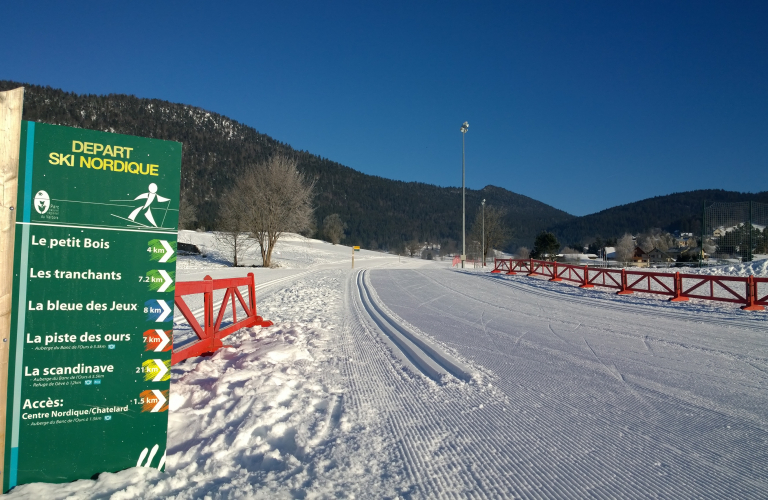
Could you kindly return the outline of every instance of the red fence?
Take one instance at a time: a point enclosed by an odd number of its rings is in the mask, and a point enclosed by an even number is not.
[[[172,353],[172,364],[176,364],[188,358],[214,352],[223,347],[228,347],[222,343],[222,339],[232,333],[242,328],[256,326],[271,326],[273,322],[267,321],[257,315],[256,306],[255,283],[253,273],[249,273],[246,278],[213,279],[206,275],[203,281],[193,282],[177,282],[175,290],[175,303],[198,337],[198,341],[190,345]],[[200,325],[183,298],[188,295],[203,293],[204,311],[203,325]],[[214,321],[214,290],[226,290],[225,294]],[[222,330],[220,326],[230,304],[232,309],[232,323]],[[236,299],[245,313],[245,318],[238,321],[237,314]],[[247,302],[243,297],[238,287],[247,286]]]
[[[459,256],[454,256],[454,257],[452,261],[452,267],[456,267],[461,264],[461,257]],[[470,264],[474,265],[480,262],[481,261],[469,260],[465,260],[465,265]]]
[[[529,277],[538,275],[549,277],[551,282],[567,281],[579,284],[581,288],[591,288],[597,286],[618,289],[617,294],[623,295],[638,292],[671,296],[670,301],[686,301],[692,298],[743,304],[742,309],[750,311],[761,311],[768,303],[768,278],[715,276],[674,273],[660,273],[645,271],[630,271],[619,269],[592,268],[531,259],[494,259],[494,269],[492,273],[503,273],[511,275],[525,272]]]

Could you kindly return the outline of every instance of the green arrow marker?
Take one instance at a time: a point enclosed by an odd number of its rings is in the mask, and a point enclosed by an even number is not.
[[[155,261],[163,263],[171,263],[176,262],[177,241],[172,241],[157,239],[149,240],[147,251],[150,255],[150,261]]]

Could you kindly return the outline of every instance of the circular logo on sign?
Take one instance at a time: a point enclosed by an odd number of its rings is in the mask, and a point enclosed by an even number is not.
[[[36,211],[40,214],[45,214],[50,207],[50,199],[48,194],[45,190],[41,190],[37,192],[34,198],[34,206]]]

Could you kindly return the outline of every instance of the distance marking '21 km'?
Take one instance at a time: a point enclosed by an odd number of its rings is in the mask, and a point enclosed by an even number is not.
[[[169,380],[171,375],[170,370],[171,360],[149,359],[142,362],[142,367],[136,370],[143,373],[145,381],[160,382]]]
[[[177,242],[158,239],[149,240],[147,251],[150,255],[150,261],[156,261],[162,263],[172,263],[176,261]]]

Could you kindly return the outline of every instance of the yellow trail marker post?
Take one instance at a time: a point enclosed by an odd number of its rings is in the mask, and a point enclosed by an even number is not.
[[[352,253],[352,269],[354,269],[354,252],[361,250],[359,246],[353,246]]]

